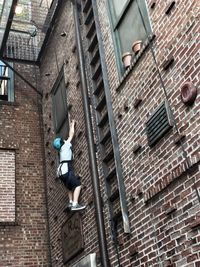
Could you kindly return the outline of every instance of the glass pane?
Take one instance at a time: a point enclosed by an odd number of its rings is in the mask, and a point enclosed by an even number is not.
[[[121,13],[125,5],[128,0],[113,0],[113,4],[116,17],[118,17]]]
[[[67,139],[68,138],[69,126],[68,117],[62,126],[59,130],[59,132],[57,132],[57,136],[58,135],[64,139]]]
[[[143,40],[143,41],[147,38],[145,30],[142,21],[137,5],[136,1],[133,1],[133,2],[130,7],[127,11],[123,19],[119,25],[118,28],[119,37],[120,41],[121,51],[123,53],[131,50],[132,43],[137,40]],[[145,24],[147,28],[148,34],[151,32],[151,28],[147,9],[145,0],[141,0],[137,2],[141,3],[140,4],[140,6],[145,22]]]
[[[64,78],[62,78],[55,92],[54,91],[53,102],[53,109],[55,128],[56,132],[57,132],[66,119],[67,113],[66,95]]]
[[[13,71],[6,66],[1,60],[0,62],[0,100],[13,101],[14,101],[13,83]]]

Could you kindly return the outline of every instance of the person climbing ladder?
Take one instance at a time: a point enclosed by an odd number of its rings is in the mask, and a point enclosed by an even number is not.
[[[79,197],[81,191],[81,187],[80,176],[76,176],[74,173],[72,166],[72,149],[71,151],[72,146],[71,142],[74,136],[75,130],[75,122],[73,119],[70,124],[69,135],[69,137],[65,140],[59,137],[55,138],[53,142],[53,146],[58,152],[59,150],[59,157],[60,163],[57,170],[57,175],[61,180],[64,184],[68,190],[69,203],[66,209],[70,209],[72,211],[82,210],[86,207],[85,205],[81,205],[78,203]]]

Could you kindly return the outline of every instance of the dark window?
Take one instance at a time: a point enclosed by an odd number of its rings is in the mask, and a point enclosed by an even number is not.
[[[67,122],[67,108],[66,89],[64,75],[64,73],[62,69],[54,85],[52,92],[52,101],[53,113],[53,117],[55,132],[56,134],[65,135],[67,132],[68,123]]]
[[[112,23],[117,56],[118,65],[122,73],[123,70],[121,61],[121,57],[123,53],[128,52],[132,52],[132,45],[134,41],[140,40],[144,42],[147,38],[147,36],[141,17],[138,7],[139,4],[145,23],[149,35],[152,32],[147,8],[146,0],[109,0],[108,2],[110,9],[111,19]],[[138,1],[138,6],[137,4]]]
[[[1,61],[0,62],[0,100],[3,100],[13,102],[14,100],[14,78],[13,71],[8,67]]]

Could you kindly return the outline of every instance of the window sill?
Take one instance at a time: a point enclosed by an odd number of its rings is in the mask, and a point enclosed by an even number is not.
[[[0,226],[19,226],[19,223],[15,221],[11,222],[8,222],[4,221],[6,222],[1,221],[0,224]]]
[[[15,102],[6,101],[4,100],[0,100],[0,105],[4,105],[13,106],[19,106],[19,104]]]
[[[5,140],[4,141],[4,145],[0,145],[0,150],[9,150],[13,151],[14,149],[14,151],[19,150],[19,144],[7,144]]]
[[[155,34],[151,34],[148,39],[144,42],[142,48],[138,54],[134,57],[130,66],[125,72],[122,77],[119,81],[119,82],[115,90],[116,90],[116,92],[120,91],[120,88],[126,79],[132,71],[140,59],[142,55],[143,55],[150,44],[154,39],[155,38]]]

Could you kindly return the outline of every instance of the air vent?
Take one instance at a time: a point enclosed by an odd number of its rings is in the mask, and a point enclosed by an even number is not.
[[[146,123],[146,129],[149,146],[154,146],[173,126],[173,122],[170,109],[166,101],[156,110],[155,111],[150,117]]]

